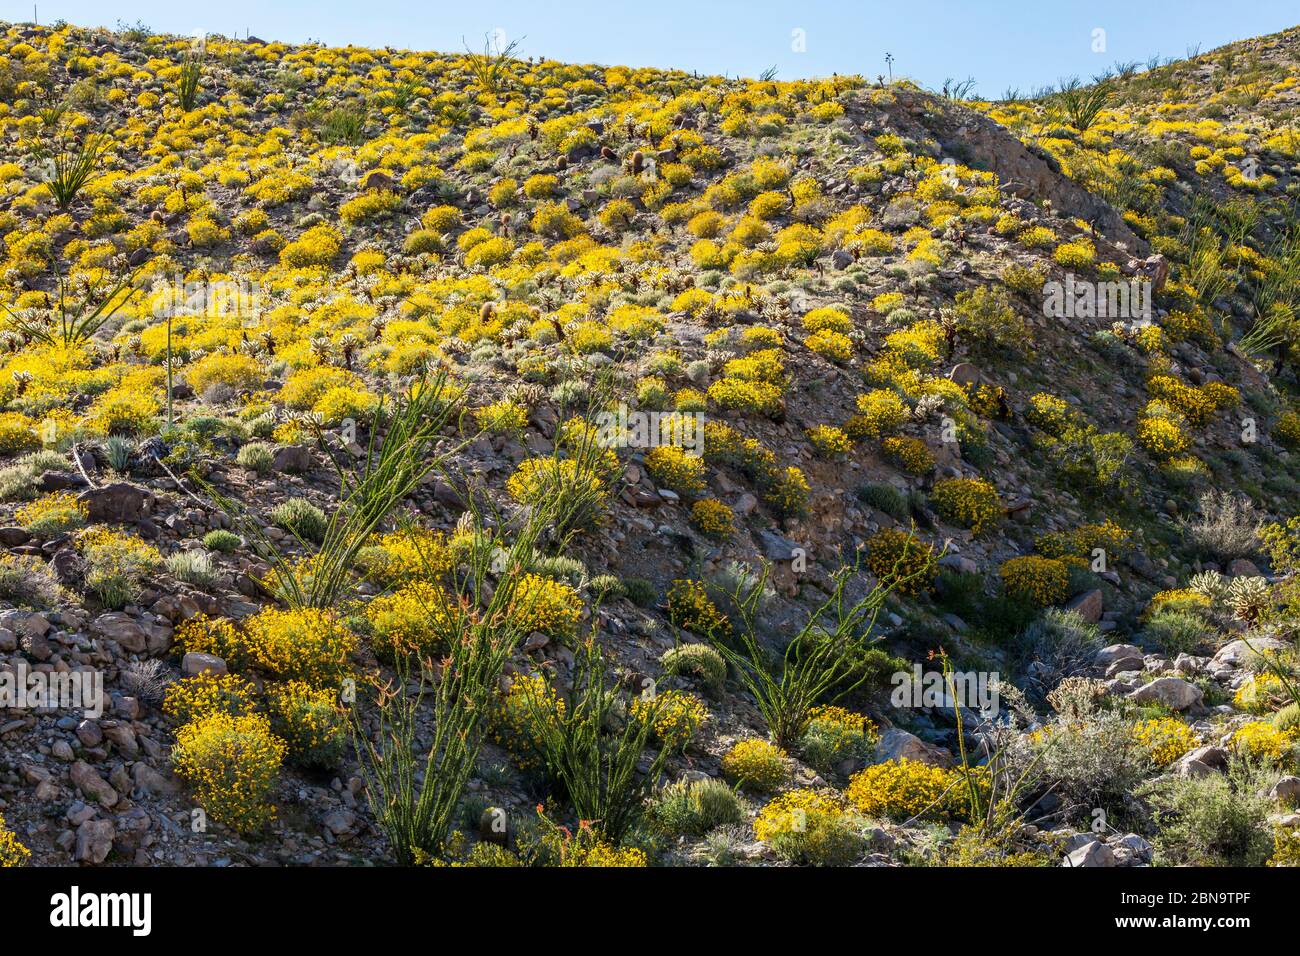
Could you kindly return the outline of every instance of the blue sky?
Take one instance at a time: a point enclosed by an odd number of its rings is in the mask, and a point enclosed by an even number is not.
[[[339,0],[224,0],[214,5],[155,0],[40,0],[37,13],[42,24],[61,18],[77,24],[113,26],[119,20],[144,23],[159,31],[189,35],[199,31],[253,35],[295,43],[314,38],[333,45],[388,46],[425,50],[461,50],[462,40],[479,45],[490,30],[521,41],[521,53],[572,61],[654,66],[753,76],[774,65],[781,79],[854,72],[872,76],[886,72],[885,53],[893,54],[893,71],[933,88],[951,79],[975,78],[981,95],[994,97],[1013,87],[1028,91],[1074,74],[1087,78],[1116,62],[1185,55],[1190,46],[1204,51],[1233,40],[1276,31],[1300,22],[1300,5],[1293,0],[1189,0],[1068,2],[1064,0],[956,2],[952,0],[806,0],[796,3],[761,0],[644,0],[634,3],[586,0],[474,0],[470,2],[371,0],[344,3]],[[0,19],[29,21],[33,16],[31,1],[0,0]]]

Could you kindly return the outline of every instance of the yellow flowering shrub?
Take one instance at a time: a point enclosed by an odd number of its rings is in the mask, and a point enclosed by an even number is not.
[[[722,758],[721,767],[723,774],[737,786],[760,792],[771,792],[780,788],[790,777],[788,758],[784,752],[769,742],[757,739],[738,741]]]
[[[879,439],[896,432],[909,417],[909,407],[894,391],[887,389],[877,389],[859,396],[856,402],[857,413],[845,425],[845,429],[852,437],[862,439]]]
[[[944,518],[967,527],[977,534],[1001,517],[1004,511],[995,488],[983,479],[953,478],[936,482],[930,496]]]
[[[814,352],[832,361],[844,363],[848,361],[854,356],[854,349],[851,339],[842,333],[829,329],[822,329],[806,337],[804,341],[805,346]]]
[[[799,788],[780,795],[764,806],[754,821],[754,831],[757,838],[773,847],[780,855],[793,862],[829,865],[847,865],[855,860],[864,848],[859,832],[862,823],[852,811],[844,797],[830,789]]]
[[[1177,422],[1164,417],[1148,416],[1140,419],[1137,425],[1136,434],[1139,443],[1154,457],[1160,459],[1169,459],[1181,454],[1190,447],[1191,439]]]
[[[867,758],[879,740],[879,731],[875,724],[865,716],[835,705],[822,705],[811,709],[808,723],[799,741],[799,750],[805,761],[823,773],[831,773],[845,761],[859,761]]]
[[[356,647],[356,638],[332,612],[311,608],[283,610],[267,608],[244,622],[245,637],[254,664],[282,680],[302,680],[314,686],[330,685],[342,679],[347,674],[349,657]]]
[[[694,502],[691,507],[691,523],[705,535],[718,538],[727,538],[734,530],[734,516],[731,508],[723,502],[713,498],[706,498]]]
[[[845,794],[852,805],[866,816],[902,821],[921,815],[932,820],[963,816],[967,809],[968,790],[966,782],[959,770],[948,770],[904,757],[868,767],[852,776]]]
[[[491,731],[494,741],[511,752],[523,769],[538,769],[541,764],[541,722],[561,720],[565,712],[565,702],[554,691],[550,684],[540,675],[518,675],[513,678],[507,691],[501,698],[493,715]]]
[[[1031,555],[1008,559],[999,566],[999,574],[1005,595],[1041,608],[1061,603],[1068,596],[1069,570],[1065,562],[1058,559]]]
[[[684,495],[697,495],[705,490],[705,465],[702,458],[689,454],[679,447],[672,445],[662,445],[649,450],[645,457],[645,464],[650,475],[658,484]]]
[[[897,589],[904,594],[919,594],[927,592],[933,585],[937,569],[933,545],[921,541],[913,535],[895,528],[885,528],[875,534],[868,540],[866,563],[869,570],[882,582],[894,582]]]
[[[15,518],[16,524],[35,536],[49,536],[83,526],[88,519],[88,512],[85,506],[78,501],[77,496],[67,492],[55,492],[43,496],[17,510]]]
[[[926,475],[935,468],[936,460],[933,454],[922,440],[906,436],[891,436],[882,441],[882,452],[908,473],[919,476]]]
[[[188,723],[215,713],[225,713],[236,717],[254,711],[256,703],[254,686],[248,681],[238,676],[229,674],[220,675],[202,674],[175,682],[168,687],[163,704],[163,712],[178,723]]]
[[[1280,730],[1272,724],[1264,721],[1255,721],[1243,725],[1234,732],[1231,739],[1231,746],[1239,753],[1247,757],[1275,762],[1281,761],[1290,754],[1300,734],[1300,727],[1294,726],[1285,730]]]
[[[272,731],[286,743],[290,757],[303,765],[326,768],[334,767],[343,755],[348,739],[346,716],[337,701],[337,693],[326,689],[313,687],[301,680],[270,686],[267,693],[267,701]]]
[[[582,615],[583,605],[578,592],[568,584],[535,574],[524,574],[517,584],[507,613],[515,625],[524,632],[539,632],[562,639],[573,634]]]
[[[1186,723],[1175,717],[1165,717],[1138,721],[1133,728],[1133,738],[1157,766],[1166,766],[1196,746],[1199,742],[1196,734]]]
[[[421,580],[413,580],[392,593],[376,597],[366,605],[365,616],[371,630],[371,645],[381,657],[391,658],[411,653],[420,657],[434,657],[446,652],[460,617],[448,606],[450,598],[441,587]]]
[[[666,747],[673,749],[685,749],[691,742],[708,715],[708,709],[700,698],[688,692],[668,689],[648,698],[637,697],[631,704],[629,712],[633,718],[650,722],[655,737]]]
[[[668,619],[675,626],[687,631],[704,636],[720,636],[730,634],[731,628],[729,619],[720,611],[709,597],[703,585],[697,581],[678,579],[670,585],[667,596]]]
[[[821,455],[828,458],[836,457],[850,451],[852,447],[851,440],[844,430],[834,426],[824,425],[818,425],[808,430],[807,434],[810,442]]]
[[[224,824],[242,833],[253,833],[274,818],[275,811],[270,801],[286,751],[286,744],[273,734],[267,717],[257,714],[233,715],[218,711],[179,727],[171,756],[175,773],[193,788],[196,801],[214,821]]]
[[[30,850],[21,843],[14,832],[7,825],[2,814],[0,817],[0,868],[11,867],[18,867],[26,865],[30,858]]]
[[[237,390],[253,388],[263,380],[264,374],[259,362],[251,356],[240,354],[211,353],[203,357],[185,369],[186,381],[196,394],[202,394],[215,384],[225,385]]]

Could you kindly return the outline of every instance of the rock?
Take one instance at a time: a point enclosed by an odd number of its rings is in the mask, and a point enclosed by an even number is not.
[[[799,547],[796,543],[785,537],[769,530],[765,529],[759,532],[760,543],[768,560],[785,562],[793,560]]]
[[[99,802],[103,807],[112,807],[119,801],[119,793],[106,781],[87,763],[79,760],[72,765],[70,772],[71,779],[74,785],[88,798]]]
[[[1106,844],[1094,839],[1085,845],[1071,852],[1061,864],[1066,867],[1112,867],[1116,864],[1114,853]]]
[[[1159,294],[1163,289],[1170,273],[1169,263],[1163,255],[1156,254],[1149,257],[1140,264],[1139,271],[1152,282],[1152,294]]]
[[[147,514],[151,495],[147,490],[125,482],[116,482],[100,488],[86,491],[78,496],[78,501],[85,506],[90,522],[132,523]]]
[[[1280,778],[1268,793],[1271,798],[1290,805],[1294,805],[1300,801],[1300,777],[1289,775]]]
[[[854,262],[851,254],[842,249],[838,249],[831,255],[831,264],[834,269],[841,271],[846,269]]]
[[[952,756],[944,749],[925,742],[911,733],[899,728],[890,728],[882,736],[876,747],[875,755],[877,762],[885,762],[898,759],[909,759],[940,767],[950,767],[953,763]]]
[[[374,169],[366,173],[359,183],[358,189],[363,192],[368,191],[391,190],[393,186],[393,179],[382,170]]]
[[[1226,749],[1215,746],[1205,746],[1192,751],[1180,758],[1174,765],[1174,772],[1180,776],[1192,778],[1206,776],[1226,768],[1228,756]]]
[[[1199,704],[1203,698],[1203,694],[1199,687],[1182,678],[1173,676],[1158,678],[1140,687],[1129,696],[1137,703],[1158,702],[1174,710],[1181,711]]]
[[[103,863],[111,852],[116,834],[114,824],[109,820],[86,820],[77,828],[74,852],[74,859],[79,862],[88,862],[94,864]]]
[[[24,544],[31,540],[31,535],[23,529],[18,527],[0,527],[0,544],[6,548],[19,546]]]
[[[105,738],[97,720],[91,719],[84,719],[77,725],[76,734],[78,738],[85,747],[92,748],[99,746]]]
[[[963,362],[954,366],[947,375],[948,379],[958,385],[969,386],[978,384],[982,379],[982,372],[978,367],[970,363]]]
[[[90,624],[92,632],[117,643],[125,650],[131,653],[143,653],[148,647],[148,634],[133,617],[122,612],[109,612],[99,616]]]
[[[1104,608],[1104,598],[1101,589],[1093,589],[1078,595],[1070,600],[1065,606],[1065,610],[1073,611],[1091,623],[1097,623],[1101,618]]]
[[[312,468],[313,462],[310,447],[303,445],[287,445],[276,449],[272,462],[272,470],[277,472],[292,473],[306,472]]]
[[[1097,653],[1093,661],[1095,667],[1108,668],[1112,663],[1122,660],[1134,660],[1138,662],[1136,669],[1141,669],[1143,660],[1143,651],[1133,644],[1117,644],[1107,646]]]
[[[1260,573],[1257,567],[1249,560],[1242,558],[1237,558],[1229,563],[1227,571],[1228,575],[1234,577],[1258,577]]]
[[[1148,861],[1152,858],[1153,846],[1138,834],[1129,833],[1113,842],[1131,851],[1139,858]]]
[[[132,768],[132,779],[136,790],[144,794],[155,796],[162,796],[174,794],[180,791],[179,785],[143,762],[136,762]]]
[[[202,674],[210,674],[216,676],[228,674],[228,670],[226,662],[220,658],[209,654],[198,652],[190,652],[185,654],[182,660],[182,673],[186,676],[196,676]]]
[[[979,573],[979,566],[974,560],[966,556],[949,553],[939,558],[937,564],[942,567],[957,571],[961,573],[974,575]]]
[[[1286,643],[1278,639],[1265,636],[1251,637],[1248,645],[1247,640],[1237,639],[1218,649],[1212,660],[1211,665],[1225,665],[1233,667],[1241,667],[1256,659],[1260,652],[1283,649],[1287,647]]]
[[[339,809],[328,813],[322,820],[323,825],[332,835],[339,836],[348,834],[355,828],[357,821],[356,814],[349,810]]]

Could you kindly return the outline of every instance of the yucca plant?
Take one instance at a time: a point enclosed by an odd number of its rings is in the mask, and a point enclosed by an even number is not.
[[[1095,122],[1112,97],[1112,91],[1107,84],[1101,83],[1085,86],[1076,78],[1061,83],[1061,88],[1056,97],[1058,104],[1063,110],[1071,127],[1081,133],[1086,132]]]
[[[0,302],[14,329],[30,341],[49,346],[75,347],[89,341],[129,300],[133,291],[131,276],[119,276],[108,293],[102,296],[101,291],[109,280],[107,272],[100,272],[94,280],[79,281],[75,290],[56,265],[56,299],[45,309],[25,309],[17,312]]]
[[[365,116],[358,108],[341,106],[322,113],[319,123],[319,134],[326,143],[338,145],[356,145],[362,141],[365,122]]]
[[[391,513],[416,487],[457,449],[452,448],[433,454],[443,428],[453,415],[454,405],[448,398],[446,373],[440,372],[432,379],[419,379],[402,399],[389,408],[382,401],[373,413],[368,450],[358,471],[347,470],[335,460],[323,433],[318,431],[319,444],[329,455],[340,484],[339,506],[330,514],[309,568],[279,548],[242,506],[220,494],[209,484],[204,489],[229,515],[257,552],[273,564],[270,577],[279,598],[295,608],[328,608],[334,606],[347,589],[356,556]],[[387,428],[380,442],[381,424]],[[473,440],[471,435],[456,447]]]
[[[708,635],[710,642],[729,663],[754,698],[774,742],[785,749],[795,746],[806,729],[812,709],[819,704],[833,704],[860,686],[869,676],[865,669],[855,675],[853,664],[873,641],[874,622],[889,593],[925,573],[925,569],[888,576],[861,599],[851,602],[845,591],[858,572],[856,566],[845,566],[834,572],[831,594],[814,610],[780,653],[769,649],[758,634],[758,612],[767,595],[770,566],[765,562],[757,574],[735,575],[726,598],[734,609],[733,636],[715,632]]]
[[[202,63],[196,56],[188,56],[182,64],[177,82],[177,96],[182,109],[188,112],[193,109],[197,103],[200,88],[202,73]]]
[[[502,90],[504,80],[509,74],[509,63],[515,56],[519,46],[519,40],[512,40],[503,47],[495,43],[490,35],[484,38],[483,52],[479,53],[471,51],[466,44],[466,57],[470,71],[481,88],[487,92],[495,94]]]
[[[49,141],[38,144],[35,154],[50,193],[61,210],[67,210],[91,178],[112,141],[110,136],[100,133],[93,133],[81,138],[57,131]]]

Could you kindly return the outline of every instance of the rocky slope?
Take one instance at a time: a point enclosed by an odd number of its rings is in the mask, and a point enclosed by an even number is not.
[[[258,828],[228,826],[171,751],[191,721],[168,686],[227,670],[248,682],[248,708],[286,720],[276,697],[291,679],[336,693],[339,678],[392,677],[392,644],[444,656],[434,608],[402,609],[413,582],[374,569],[401,556],[399,516],[416,522],[454,566],[470,515],[491,512],[506,538],[526,517],[534,465],[574,460],[571,418],[673,411],[703,418],[703,454],[624,441],[601,466],[594,521],[538,545],[549,616],[531,622],[500,678],[499,697],[535,674],[566,691],[585,636],[595,635],[624,691],[652,684],[697,708],[663,769],[676,784],[610,852],[667,863],[1244,863],[1294,860],[1296,721],[1286,687],[1295,664],[1298,490],[1297,335],[1300,31],[1254,40],[1175,64],[1117,70],[1090,111],[1075,89],[1031,101],[965,103],[851,77],[779,83],[520,59],[309,46],[11,25],[0,37],[1,356],[0,503],[0,650],[9,672],[102,672],[110,699],[98,718],[62,709],[0,712],[0,814],[34,864],[391,863],[351,742],[312,767],[293,746],[262,795],[276,816]],[[456,414],[440,430],[440,464],[377,530],[386,533],[326,615],[294,632],[267,548],[308,559],[371,446],[374,409],[435,370],[446,375]],[[775,733],[735,668],[717,680],[710,613],[742,624],[726,593],[768,568],[757,637],[778,651],[836,591],[844,567],[850,602],[907,569],[845,669],[816,702],[844,707],[821,738],[754,746]],[[495,717],[455,819],[467,845],[495,840],[493,807],[516,842],[534,829],[537,803],[570,826],[578,816],[527,745],[531,731]],[[891,703],[895,674],[939,670],[937,654],[1002,689],[986,721],[941,700]],[[986,818],[957,799],[963,743],[996,781]],[[713,816],[671,802],[718,779],[744,784]],[[308,665],[321,633],[348,635],[341,669],[315,681]],[[238,659],[212,636],[224,620],[255,645]],[[1207,805],[1237,807],[1250,832],[1234,833]],[[1004,766],[1035,769],[1015,792],[999,791]],[[1052,310],[1053,283],[1079,292],[1070,309]],[[362,691],[362,733],[381,738]]]

